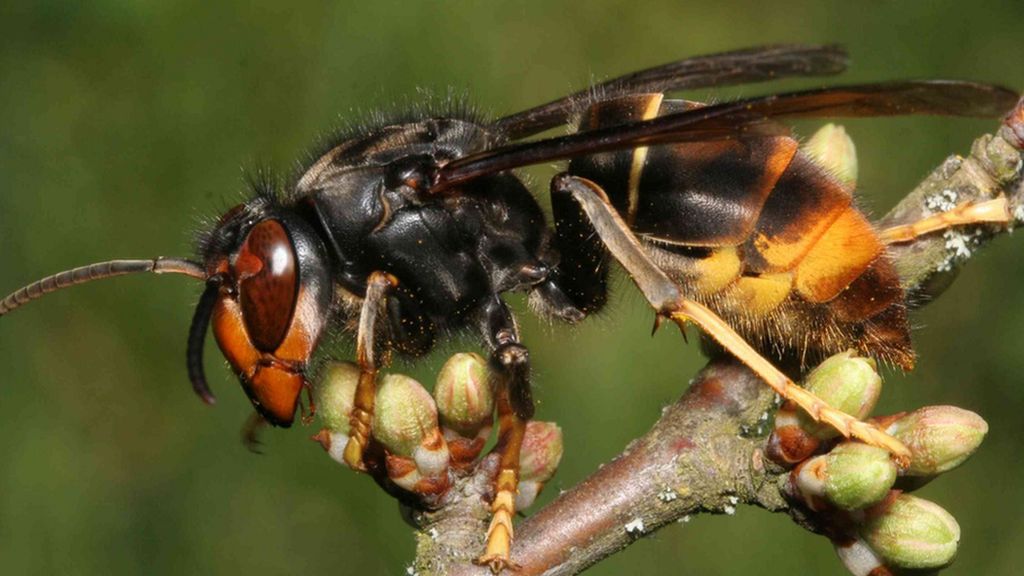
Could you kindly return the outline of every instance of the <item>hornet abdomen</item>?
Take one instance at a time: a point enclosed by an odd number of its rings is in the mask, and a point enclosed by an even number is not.
[[[645,245],[654,260],[682,286],[687,296],[706,304],[732,324],[748,340],[772,353],[809,363],[850,347],[907,369],[914,364],[903,295],[898,276],[873,225],[853,203],[852,191],[801,149],[792,137],[753,134],[699,142],[645,147],[573,159],[568,171],[600,184],[613,205]],[[587,286],[605,286],[606,257],[580,219],[555,218],[578,223],[556,231],[556,242],[565,260],[585,263],[560,272],[572,278],[577,304],[592,311],[604,303],[593,298]],[[693,102],[664,100],[661,94],[644,94],[596,102],[580,118],[581,131],[642,120],[699,106]],[[578,208],[564,203],[554,203],[555,214]]]

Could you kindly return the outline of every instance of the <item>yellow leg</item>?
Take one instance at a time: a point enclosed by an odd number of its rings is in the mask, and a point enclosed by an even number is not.
[[[476,560],[477,564],[488,566],[495,575],[506,569],[516,570],[520,567],[510,560],[511,545],[514,537],[513,519],[515,514],[515,500],[518,490],[519,461],[522,443],[527,423],[514,412],[507,384],[503,381],[498,400],[499,430],[498,445],[494,448],[501,456],[500,469],[495,482],[495,495],[491,505],[492,518],[486,536],[486,545],[484,554]]]
[[[965,202],[948,211],[927,217],[910,224],[896,226],[882,230],[880,234],[881,240],[887,244],[910,242],[919,237],[930,233],[958,226],[985,223],[1007,223],[1012,220],[1007,199],[1001,195],[994,199],[982,201],[971,201]]]
[[[391,275],[381,272],[374,272],[369,277],[359,321],[357,340],[357,362],[361,371],[356,390],[350,422],[350,435],[343,454],[343,458],[346,464],[355,470],[366,471],[363,456],[371,436],[376,389],[377,366],[374,356],[375,323],[388,292],[397,285],[397,280]]]
[[[500,473],[495,484],[497,491],[491,506],[492,518],[486,536],[486,546],[484,554],[476,560],[477,564],[488,566],[496,575],[506,568],[516,570],[520,567],[510,560],[510,550],[512,541],[514,537],[513,520],[515,509],[514,503],[517,490],[517,474],[514,470],[503,469]]]
[[[814,419],[830,425],[846,437],[854,437],[866,443],[889,450],[902,468],[909,464],[910,452],[904,445],[875,426],[857,419],[831,406],[807,390],[797,385],[755,350],[723,320],[712,311],[699,303],[683,298],[668,316],[683,330],[688,320],[692,321],[757,374],[784,399],[792,401]]]

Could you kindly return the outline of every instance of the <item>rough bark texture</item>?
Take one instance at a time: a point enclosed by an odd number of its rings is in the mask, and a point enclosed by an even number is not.
[[[663,526],[697,512],[726,513],[739,504],[751,504],[800,517],[800,510],[791,509],[781,493],[782,472],[761,458],[775,396],[753,373],[729,359],[713,359],[698,375],[680,400],[666,409],[648,433],[630,444],[619,456],[517,526],[512,558],[523,566],[519,574],[565,575],[578,573]],[[1024,221],[1024,156],[1024,99],[996,134],[979,137],[967,158],[952,155],[879,223],[883,227],[912,222],[954,204],[1006,195],[1017,225]],[[472,476],[459,480],[438,511],[414,513],[412,520],[419,528],[417,557],[412,568],[419,574],[483,575],[489,572],[470,561],[480,553],[489,515],[486,500],[495,463],[487,459]],[[935,234],[891,249],[906,288],[920,304],[940,294],[973,252],[1006,228],[999,226],[974,226]]]
[[[755,503],[773,511],[787,508],[778,488],[776,474],[761,456],[775,394],[747,369],[727,359],[710,363],[697,377],[681,400],[666,408],[662,417],[645,436],[633,442],[614,460],[518,526],[513,557],[523,568],[518,574],[574,574],[662,526],[697,512],[729,513],[738,503]],[[467,563],[482,547],[481,523],[487,520],[487,507],[473,489],[460,491],[461,502],[419,519],[428,528],[420,536],[416,570],[421,574],[487,574],[486,570]],[[467,487],[488,486],[486,470],[465,481]]]

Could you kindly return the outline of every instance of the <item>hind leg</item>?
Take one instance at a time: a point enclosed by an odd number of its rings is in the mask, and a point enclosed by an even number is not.
[[[921,236],[934,232],[944,230],[958,226],[987,223],[994,224],[1007,224],[1012,221],[1007,199],[1003,195],[989,200],[965,202],[948,211],[932,215],[912,223],[883,229],[880,233],[880,237],[885,244],[892,244],[910,242]]]
[[[832,407],[795,383],[759,353],[714,312],[701,304],[685,297],[675,283],[653,263],[626,224],[610,204],[602,189],[594,182],[562,173],[552,180],[552,194],[572,197],[582,208],[606,247],[630,275],[660,319],[670,319],[683,329],[688,321],[695,323],[706,333],[755,372],[782,397],[795,403],[815,419],[829,424],[845,436],[852,436],[869,444],[888,449],[902,464],[909,460],[909,452],[905,446],[873,425],[858,420]]]

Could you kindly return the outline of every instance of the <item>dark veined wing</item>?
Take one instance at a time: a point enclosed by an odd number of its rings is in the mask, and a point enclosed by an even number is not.
[[[607,98],[636,93],[662,92],[769,81],[787,77],[833,75],[845,70],[848,58],[845,50],[835,45],[769,45],[684,59],[622,76],[539,106],[498,119],[493,126],[511,139],[520,139],[565,123],[576,110],[577,104],[592,93]]]
[[[1004,114],[1016,105],[1018,93],[999,86],[967,82],[931,80],[927,81],[906,81],[833,87],[764,96],[713,105],[650,119],[557,137],[508,145],[455,160],[438,170],[432,191],[438,192],[477,177],[519,167],[560,160],[602,152],[676,142],[689,142],[784,133],[786,128],[769,120],[782,118],[893,116],[898,115],[936,115],[990,117]]]

